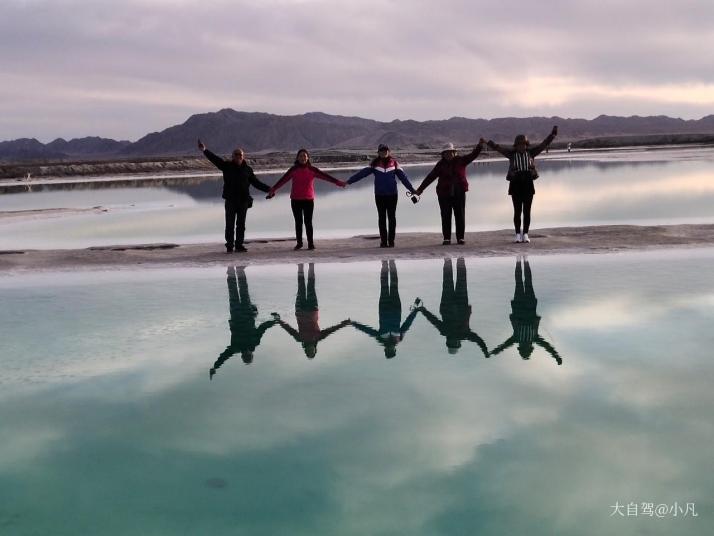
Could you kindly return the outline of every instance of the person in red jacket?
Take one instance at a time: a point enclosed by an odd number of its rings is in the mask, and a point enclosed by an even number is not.
[[[438,178],[436,189],[440,208],[442,225],[443,245],[449,245],[451,241],[451,221],[453,212],[455,223],[457,241],[459,245],[464,245],[465,225],[465,195],[469,188],[466,176],[466,167],[477,158],[480,153],[485,140],[481,138],[478,145],[467,155],[459,156],[453,144],[448,144],[441,153],[441,158],[432,170],[424,179],[416,191],[417,195],[421,196],[423,192],[432,182]]]
[[[314,249],[312,217],[313,215],[315,194],[314,185],[314,179],[318,178],[332,183],[344,189],[346,183],[327,174],[311,164],[308,151],[304,149],[300,149],[297,154],[295,163],[288,170],[268,192],[267,199],[274,197],[278,189],[292,179],[291,196],[291,206],[295,221],[296,245],[294,249],[298,250],[303,247],[302,234],[303,220],[307,237],[308,249]]]

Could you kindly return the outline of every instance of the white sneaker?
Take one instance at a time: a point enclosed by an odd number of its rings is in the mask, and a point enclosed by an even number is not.
[[[516,243],[520,243],[523,241],[522,237],[520,233],[516,233],[515,236],[514,242]]]
[[[524,233],[522,237],[522,241],[526,243],[530,243],[530,240],[527,233]]]

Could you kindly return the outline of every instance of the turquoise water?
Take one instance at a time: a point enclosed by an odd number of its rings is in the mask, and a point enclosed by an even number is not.
[[[711,274],[714,249],[672,252],[508,258],[291,265],[60,273],[4,274],[0,279],[0,426],[0,535],[139,534],[659,534],[698,535],[712,533],[713,352],[714,284]],[[694,504],[697,516],[611,516],[615,504]]]
[[[220,178],[203,177],[175,181],[172,187],[110,187],[105,183],[62,185],[66,190],[35,186],[32,193],[0,193],[0,249],[53,249],[156,242],[189,243],[222,242],[224,221]],[[533,206],[533,228],[603,224],[642,224],[711,223],[714,219],[714,148],[688,148],[653,151],[644,150],[552,155],[538,165],[541,173]],[[318,181],[315,214],[315,236],[319,238],[340,237],[377,233],[372,180],[370,176],[343,191],[323,181]],[[468,166],[470,189],[467,198],[467,230],[473,231],[511,228],[512,208],[505,179],[506,161],[502,159]],[[247,239],[292,236],[294,227],[286,188],[269,202],[255,190],[255,206],[248,212]],[[398,232],[417,231],[440,231],[439,208],[432,184],[416,207],[401,193],[398,211]],[[86,212],[44,213],[26,217],[3,218],[3,211],[44,210],[52,208],[78,209]],[[412,166],[406,170],[417,187],[432,166]],[[269,174],[260,177],[269,184],[275,184],[280,174]],[[354,171],[334,171],[337,177],[348,178]]]

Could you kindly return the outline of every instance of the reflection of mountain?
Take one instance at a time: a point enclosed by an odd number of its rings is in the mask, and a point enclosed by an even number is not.
[[[527,260],[517,259],[515,270],[515,286],[514,297],[511,303],[512,312],[509,318],[514,334],[492,351],[492,355],[497,355],[512,346],[517,344],[518,352],[523,359],[529,359],[534,349],[534,345],[542,346],[556,361],[558,365],[562,365],[562,360],[555,348],[539,334],[539,328],[541,317],[536,313],[537,302],[532,283],[532,274]],[[522,277],[525,270],[525,279]]]

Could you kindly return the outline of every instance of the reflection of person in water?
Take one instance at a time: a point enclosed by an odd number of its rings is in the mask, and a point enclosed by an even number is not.
[[[534,349],[534,344],[541,346],[555,359],[558,365],[562,365],[562,360],[555,348],[538,334],[540,319],[536,312],[537,302],[532,283],[532,276],[528,261],[521,257],[516,261],[515,274],[515,286],[514,297],[511,302],[512,312],[510,319],[513,330],[513,335],[492,351],[492,355],[499,354],[504,350],[517,343],[518,352],[523,359],[529,359]],[[525,273],[525,281],[522,276],[521,260],[523,262]]]
[[[442,293],[440,307],[441,321],[424,306],[420,306],[418,310],[422,312],[429,322],[433,324],[446,339],[446,345],[450,354],[457,353],[463,340],[468,340],[477,344],[486,357],[489,357],[487,346],[481,337],[470,329],[469,324],[471,313],[471,307],[468,302],[468,295],[465,263],[464,258],[457,258],[457,272],[456,285],[454,285],[452,262],[450,258],[444,259]]]
[[[259,344],[265,332],[277,323],[275,319],[263,322],[256,328],[257,307],[251,303],[244,267],[233,267],[227,269],[227,281],[229,300],[230,316],[229,325],[231,333],[231,343],[219,357],[210,370],[210,379],[215,374],[217,369],[221,367],[223,363],[236,353],[240,353],[244,364],[250,364],[253,360],[253,353]]]
[[[301,262],[298,266],[298,289],[296,297],[295,310],[297,325],[297,330],[281,319],[277,313],[272,313],[275,319],[296,341],[301,343],[307,357],[311,359],[317,354],[317,343],[350,323],[349,318],[329,328],[321,330],[319,326],[319,315],[318,304],[315,287],[314,263],[309,263],[307,285],[305,281],[303,265]]]
[[[380,275],[379,320],[379,330],[359,322],[351,321],[354,327],[372,337],[380,344],[384,346],[384,353],[387,358],[395,357],[397,344],[402,341],[406,333],[411,326],[418,311],[415,306],[402,324],[401,322],[401,304],[398,287],[398,278],[395,260],[383,260]]]

